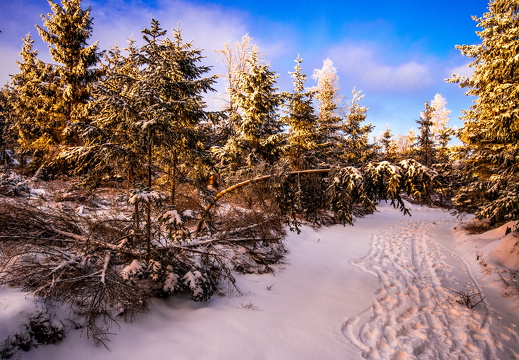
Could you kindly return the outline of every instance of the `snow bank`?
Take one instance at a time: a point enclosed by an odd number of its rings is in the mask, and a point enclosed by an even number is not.
[[[64,332],[62,324],[53,317],[48,314],[47,310],[42,301],[27,293],[23,292],[18,289],[6,288],[0,288],[0,358],[10,358],[20,350],[28,351],[31,347],[43,344],[50,344],[62,339]]]
[[[37,317],[39,313],[43,312],[42,306],[36,302],[33,296],[15,289],[6,288],[4,289],[0,289],[0,344],[3,344],[8,338],[12,337],[16,334],[21,334],[26,333],[30,323],[29,319]]]
[[[510,231],[517,226],[517,221],[511,221],[497,228],[485,232],[481,234],[470,235],[465,233],[461,235],[462,240],[470,242],[476,247],[478,258],[482,258],[496,265],[512,270],[519,270],[519,233]]]
[[[490,244],[486,246],[481,250],[485,257],[491,261],[506,268],[510,269],[519,270],[519,235],[516,233],[511,233],[494,241]]]

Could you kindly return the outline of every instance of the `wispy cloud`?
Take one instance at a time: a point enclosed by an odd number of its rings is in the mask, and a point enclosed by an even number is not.
[[[349,44],[336,46],[330,50],[330,56],[337,65],[342,76],[348,78],[348,82],[361,89],[373,92],[388,92],[405,93],[411,91],[421,90],[430,86],[434,83],[434,79],[431,66],[425,62],[421,62],[413,59],[405,60],[405,57],[400,57],[400,61],[396,63],[392,63],[386,60],[390,58],[387,53],[387,49],[378,48],[374,45],[370,43],[362,44]]]
[[[468,77],[472,76],[474,72],[474,68],[472,67],[468,67],[469,63],[462,65],[453,68],[449,70],[449,76],[455,74]]]

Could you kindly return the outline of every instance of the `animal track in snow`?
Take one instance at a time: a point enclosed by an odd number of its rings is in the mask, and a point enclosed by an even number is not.
[[[508,334],[494,334],[491,329],[495,316],[492,310],[484,300],[472,310],[456,302],[456,293],[466,291],[482,292],[469,267],[458,255],[441,245],[432,238],[435,227],[447,221],[433,221],[420,220],[402,222],[373,235],[370,252],[365,256],[352,262],[357,268],[379,279],[380,286],[370,307],[356,316],[345,320],[341,330],[354,348],[361,353],[363,358],[372,359],[465,359],[470,360],[519,359],[506,345],[508,341],[519,341],[517,333],[511,329]],[[460,288],[460,284],[464,284],[465,288]]]

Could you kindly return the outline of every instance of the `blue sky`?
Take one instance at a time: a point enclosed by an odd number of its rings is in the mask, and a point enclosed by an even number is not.
[[[426,102],[440,92],[447,100],[447,108],[452,111],[451,125],[461,126],[459,118],[462,109],[467,109],[472,100],[456,85],[443,82],[454,72],[468,74],[466,66],[471,60],[462,56],[454,47],[458,44],[475,44],[481,42],[475,33],[478,29],[472,15],[481,16],[488,8],[488,0],[419,0],[353,1],[349,0],[317,1],[272,0],[184,1],[154,0],[83,0],[83,7],[91,6],[94,19],[94,31],[91,41],[99,41],[102,50],[116,44],[124,46],[128,37],[140,38],[140,30],[149,25],[151,18],[156,18],[166,30],[182,26],[184,39],[203,49],[207,65],[212,65],[214,73],[224,72],[213,50],[222,49],[225,42],[236,42],[247,32],[259,46],[274,71],[279,74],[278,85],[281,90],[291,90],[291,78],[287,71],[293,71],[294,59],[300,54],[303,59],[303,70],[309,77],[308,86],[315,85],[311,77],[313,70],[322,66],[323,60],[329,57],[334,62],[341,80],[341,94],[350,99],[352,89],[362,90],[365,95],[362,103],[369,107],[367,120],[376,126],[374,136],[384,131],[387,125],[395,133],[404,134],[415,125]],[[18,71],[16,64],[24,36],[29,33],[38,40],[35,24],[42,25],[41,15],[51,11],[46,0],[0,0],[0,84],[6,84],[10,75]],[[43,60],[50,61],[46,45],[36,40],[35,46]]]

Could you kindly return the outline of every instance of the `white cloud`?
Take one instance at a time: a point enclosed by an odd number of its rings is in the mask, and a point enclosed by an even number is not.
[[[141,3],[133,4],[119,0],[106,3],[101,1],[92,5],[92,13],[94,17],[94,40],[99,40],[101,48],[107,48],[116,43],[123,48],[126,44],[127,38],[132,37],[137,40],[141,39],[141,30],[150,26],[152,18],[157,19],[164,30],[178,29],[179,24],[182,29],[182,35],[185,42],[193,40],[194,46],[205,50],[205,55],[209,57],[213,50],[223,48],[223,44],[226,42],[239,40],[247,31],[244,14],[238,12],[226,11],[220,6],[212,5],[201,5],[180,1],[162,1],[152,8]]]
[[[472,67],[468,67],[469,63],[462,65],[450,69],[448,75],[450,76],[454,74],[458,74],[457,75],[469,77],[473,75],[474,71],[474,68]]]
[[[352,83],[358,88],[375,92],[385,92],[390,91],[400,93],[421,90],[430,86],[435,82],[432,74],[432,70],[428,64],[418,62],[414,60],[402,60],[400,63],[392,64],[387,61],[386,53],[386,49],[377,48],[371,44],[364,44],[351,44],[338,46],[330,50],[330,56],[337,65],[337,67],[342,76],[347,78],[348,82]]]

